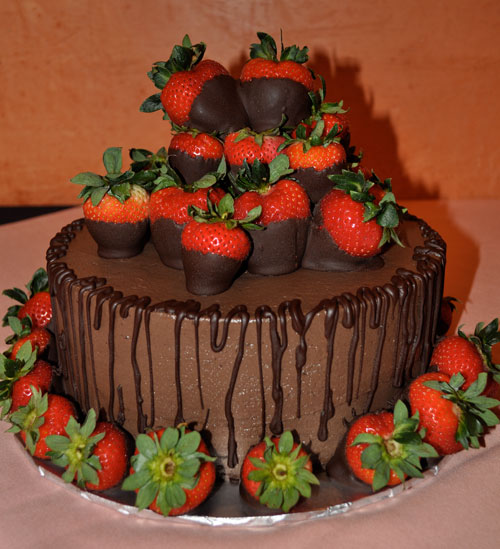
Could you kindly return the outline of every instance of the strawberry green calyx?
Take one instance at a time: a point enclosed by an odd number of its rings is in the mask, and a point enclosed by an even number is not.
[[[396,242],[399,246],[404,247],[397,234],[395,229],[400,225],[402,215],[408,211],[398,205],[392,192],[389,188],[377,204],[374,195],[370,190],[376,183],[365,179],[361,172],[356,173],[344,169],[341,174],[331,175],[327,176],[335,185],[335,189],[341,190],[347,194],[356,202],[363,203],[365,207],[364,222],[367,222],[373,219],[383,228],[383,232],[381,240],[379,244],[379,248],[388,242],[392,241]]]
[[[492,358],[492,347],[500,342],[499,319],[497,318],[486,325],[483,321],[477,324],[473,335],[466,335],[459,327],[458,334],[459,336],[473,343],[480,355],[487,371],[491,372],[495,381],[500,383],[500,364],[493,363]]]
[[[0,418],[4,418],[9,412],[11,407],[12,401],[11,397],[14,384],[17,380],[29,373],[33,369],[37,356],[37,350],[32,351],[32,346],[30,342],[27,342],[22,345],[17,354],[15,359],[11,359],[0,353],[0,406],[2,410]]]
[[[182,425],[177,428],[166,428],[159,438],[156,432],[151,436],[139,434],[136,439],[137,452],[131,459],[131,465],[134,471],[130,476],[125,479],[122,485],[123,490],[137,491],[136,506],[141,510],[148,508],[156,499],[156,504],[166,517],[173,509],[182,507],[186,501],[186,495],[185,490],[192,490],[198,484],[200,467],[203,462],[214,461],[214,458],[198,450],[201,442],[201,435],[195,431],[186,432],[186,428]]]
[[[24,432],[26,436],[25,445],[29,452],[34,455],[37,443],[40,438],[40,427],[44,424],[45,420],[44,415],[48,409],[48,393],[43,394],[41,391],[32,386],[32,396],[27,406],[21,407],[16,411],[10,415],[9,419],[12,425],[7,432],[17,433]]]
[[[371,433],[362,433],[357,435],[351,446],[367,444],[361,455],[362,468],[374,470],[372,485],[373,490],[377,491],[385,487],[389,482],[391,471],[395,473],[402,483],[407,476],[423,478],[421,458],[429,458],[438,457],[438,453],[430,444],[423,442],[426,430],[418,429],[419,417],[418,412],[410,417],[406,405],[399,399],[395,406],[393,415],[394,429],[389,437]]]
[[[328,102],[325,100],[326,96],[326,83],[322,75],[318,75],[322,84],[317,92],[309,92],[312,107],[311,116],[304,121],[305,123],[309,124],[314,120],[320,119],[322,114],[344,114],[348,112],[348,109],[344,109],[342,99],[338,102]]]
[[[206,50],[206,45],[202,42],[193,45],[187,33],[184,37],[181,45],[175,45],[168,60],[154,63],[152,69],[146,74],[154,84],[156,88],[163,90],[172,75],[177,72],[190,70],[196,66],[202,60]],[[160,99],[161,93],[156,93],[145,100],[140,107],[140,111],[148,113],[164,109]],[[165,118],[168,119],[168,117],[165,112]]]
[[[26,286],[28,294],[23,290],[18,288],[7,289],[2,292],[2,294],[20,303],[22,305],[14,305],[10,306],[2,320],[2,326],[7,326],[9,323],[9,317],[16,317],[23,305],[27,303],[29,299],[37,293],[44,291],[48,291],[49,288],[48,283],[48,276],[46,270],[42,268],[38,268],[35,272],[32,278]]]
[[[487,381],[487,372],[481,372],[478,377],[465,391],[461,389],[465,381],[464,377],[460,374],[453,375],[448,382],[433,380],[425,381],[424,385],[432,389],[440,391],[442,398],[450,401],[456,405],[460,411],[458,426],[455,438],[465,449],[472,448],[479,448],[479,438],[484,432],[486,427],[494,426],[500,422],[499,418],[490,409],[500,404],[499,400],[488,397],[482,395],[486,387]]]
[[[207,212],[196,206],[188,206],[188,213],[194,220],[200,223],[224,223],[227,229],[233,229],[239,226],[248,230],[262,230],[263,227],[253,223],[262,213],[262,206],[258,206],[249,211],[246,217],[242,220],[234,219],[234,199],[228,192],[220,201],[218,205],[214,203],[207,197]]]
[[[261,43],[253,43],[250,47],[250,56],[252,59],[259,58],[275,61],[293,61],[302,64],[308,61],[308,48],[306,47],[301,49],[294,45],[284,48],[281,35],[281,51],[279,60],[277,54],[277,48],[275,40],[269,35],[263,32],[256,32]]]
[[[295,171],[289,168],[289,158],[284,154],[279,154],[268,164],[264,163],[257,159],[252,164],[248,164],[245,159],[243,166],[236,176],[230,174],[231,183],[238,193],[249,191],[254,191],[262,193],[268,192],[271,186],[284,177]]]
[[[255,469],[249,472],[248,477],[251,481],[258,482],[259,486],[256,495],[261,503],[273,509],[280,509],[287,512],[296,504],[301,496],[307,498],[311,496],[311,485],[319,485],[319,480],[306,466],[309,460],[309,455],[299,455],[301,451],[301,445],[294,445],[293,435],[290,431],[286,431],[280,436],[277,446],[268,436],[264,440],[266,448],[262,459],[250,456],[250,461]]]
[[[281,151],[285,148],[295,143],[302,143],[303,151],[305,155],[312,147],[317,147],[321,146],[326,147],[334,143],[340,143],[339,132],[339,128],[337,124],[335,124],[325,137],[323,134],[325,124],[323,120],[319,119],[309,135],[308,136],[306,126],[302,125],[297,126],[295,133],[295,138],[285,134],[286,140],[277,150]]]
[[[46,438],[46,443],[50,450],[47,454],[55,465],[66,468],[62,476],[64,482],[71,483],[76,479],[77,485],[83,489],[87,483],[98,484],[98,478],[97,471],[101,470],[101,465],[98,457],[92,454],[94,446],[106,436],[104,432],[92,436],[96,423],[96,414],[94,410],[90,409],[84,422],[81,425],[71,416],[65,428],[66,435],[51,435]]]
[[[122,173],[122,151],[121,147],[111,147],[106,150],[103,155],[103,161],[107,174],[103,176],[90,172],[83,172],[70,179],[71,182],[84,186],[78,197],[85,201],[90,198],[94,206],[97,206],[105,195],[108,194],[116,198],[123,204],[131,196],[132,186],[136,179],[139,185],[140,179],[132,170],[128,170]]]

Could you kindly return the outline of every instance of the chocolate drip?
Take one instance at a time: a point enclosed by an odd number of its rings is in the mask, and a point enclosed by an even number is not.
[[[334,414],[335,409],[333,403],[333,395],[331,387],[331,373],[334,354],[334,344],[336,331],[338,320],[338,304],[334,299],[330,302],[325,302],[326,313],[325,318],[325,336],[327,340],[327,356],[325,368],[325,377],[324,390],[323,407],[320,418],[320,422],[317,436],[320,441],[325,441],[328,437],[328,433],[327,422]]]

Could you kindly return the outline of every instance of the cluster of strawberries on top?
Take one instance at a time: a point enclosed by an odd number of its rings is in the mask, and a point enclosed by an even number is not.
[[[11,345],[0,357],[0,397],[1,417],[12,423],[9,431],[19,434],[31,455],[58,465],[64,480],[86,490],[103,491],[115,487],[136,492],[136,506],[140,509],[149,508],[164,515],[179,515],[195,509],[210,495],[216,480],[215,459],[199,433],[184,424],[155,430],[136,436],[134,453],[132,437],[119,426],[99,419],[92,408],[80,424],[77,405],[54,390],[57,370],[45,359],[50,336],[47,327],[53,315],[45,270],[39,269],[27,286],[29,294],[17,288],[2,292],[21,303],[9,308],[3,320],[14,332],[6,341]],[[367,414],[355,419],[349,427],[342,453],[353,475],[376,490],[403,482],[408,477],[421,477],[424,464],[420,460],[451,454],[470,447],[478,448],[482,437],[490,426],[497,425],[499,400],[500,365],[492,363],[492,347],[500,341],[498,318],[486,325],[480,322],[472,335],[465,335],[460,329],[457,335],[443,337],[435,347],[431,360],[431,371],[415,379],[408,388],[407,397],[412,415],[400,399],[393,410]],[[241,483],[244,494],[270,508],[288,512],[303,498],[308,498],[319,481],[313,470],[313,459],[302,445],[296,442],[292,433],[288,431],[277,437],[267,438],[249,449],[241,468]]]
[[[98,245],[98,255],[109,258],[130,257],[141,252],[149,234],[162,262],[169,267],[185,270],[187,290],[196,294],[215,294],[227,290],[243,267],[253,274],[278,275],[292,272],[301,266],[319,270],[354,270],[365,267],[391,240],[401,244],[398,234],[403,209],[397,205],[388,180],[383,182],[360,165],[360,157],[350,145],[349,123],[342,102],[326,102],[325,81],[303,65],[308,59],[307,48],[281,47],[279,58],[275,41],[266,33],[258,33],[260,43],[250,45],[250,58],[243,68],[239,79],[234,79],[223,66],[212,60],[204,59],[205,44],[192,44],[187,35],[181,45],[175,46],[168,61],[155,63],[148,75],[160,91],[147,99],[140,108],[145,112],[162,111],[172,125],[173,137],[169,146],[154,153],[143,149],[130,149],[131,164],[123,173],[121,148],[115,147],[106,150],[103,157],[106,175],[84,172],[70,180],[84,187],[80,195],[88,229]]]

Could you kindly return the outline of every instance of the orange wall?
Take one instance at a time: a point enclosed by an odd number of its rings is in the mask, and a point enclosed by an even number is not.
[[[392,177],[399,198],[423,197],[498,197],[500,189],[498,170],[500,163],[500,103],[497,90],[500,86],[500,3],[496,0],[413,1],[387,0],[318,0],[307,4],[278,0],[220,0],[201,2],[157,0],[19,0],[0,2],[0,142],[1,182],[0,205],[74,204],[79,190],[67,180],[80,171],[100,171],[102,151],[109,146],[156,148],[169,143],[169,123],[162,121],[159,113],[143,114],[137,110],[142,100],[156,91],[146,75],[153,61],[168,59],[172,46],[187,32],[194,41],[204,40],[208,46],[207,57],[219,60],[236,75],[260,29],[278,37],[282,27],[286,44],[309,45],[312,66],[326,77],[330,100],[343,99],[351,108],[353,142],[365,151],[366,163],[382,177]]]

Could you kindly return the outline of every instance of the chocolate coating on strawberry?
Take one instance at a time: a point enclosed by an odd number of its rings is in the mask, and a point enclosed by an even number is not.
[[[246,82],[242,82],[240,88],[240,96],[248,116],[250,127],[258,133],[281,125],[285,118],[285,126],[294,127],[302,120],[308,117],[311,111],[311,103],[307,89],[301,84],[285,78],[256,78]]]
[[[340,163],[321,170],[317,170],[313,167],[296,169],[293,173],[293,178],[297,180],[307,193],[312,203],[315,204],[319,202],[333,187],[331,180],[327,178],[330,175],[340,174],[345,166],[345,163]]]
[[[146,220],[134,223],[111,223],[103,221],[94,221],[87,218],[86,225],[91,235],[98,245],[97,252],[99,256],[108,259],[127,258],[135,256],[142,252],[149,235],[149,221]]]

